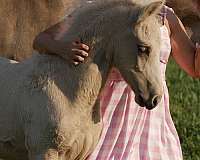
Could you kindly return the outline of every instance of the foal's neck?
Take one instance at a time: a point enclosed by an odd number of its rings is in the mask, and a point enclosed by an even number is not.
[[[106,58],[106,50],[102,48],[96,49],[95,50],[96,47],[95,46],[93,51],[92,49],[92,56],[88,58],[86,64],[80,64],[84,66],[80,66],[81,70],[82,73],[81,73],[79,81],[79,86],[78,95],[81,95],[80,100],[88,100],[88,105],[92,105],[93,106],[98,96],[106,81],[107,77],[110,67],[110,63]]]
[[[54,82],[54,83],[61,92],[61,93],[65,95],[71,104],[76,107],[81,109],[82,108],[89,113],[91,109],[95,103],[98,96],[101,90],[105,83],[109,69],[109,65],[110,63],[106,60],[106,56],[104,51],[102,50],[91,50],[93,56],[88,58],[86,62],[82,63],[77,66],[71,65],[64,60],[58,57],[54,57],[50,58],[52,59],[47,66],[51,65],[52,78],[51,78]]]
[[[111,56],[109,56],[105,55],[110,51],[108,51],[109,41],[103,31],[96,31],[96,30],[92,32],[91,30],[84,32],[79,35],[77,31],[72,30],[71,32],[64,33],[66,34],[60,39],[65,42],[68,42],[75,37],[80,37],[80,38],[83,42],[84,43],[89,45],[90,47],[90,51],[89,56],[90,57],[86,58],[85,63],[81,64],[70,71],[69,71],[73,76],[74,81],[72,85],[76,84],[74,85],[75,89],[73,90],[73,94],[75,95],[77,101],[81,104],[86,103],[82,106],[85,107],[90,105],[90,106],[94,103],[101,90],[101,89],[104,85],[107,78],[108,72],[110,68],[111,64]],[[79,96],[77,98],[76,95],[77,95]]]

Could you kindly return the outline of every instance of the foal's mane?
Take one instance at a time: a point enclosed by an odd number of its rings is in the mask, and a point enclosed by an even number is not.
[[[137,19],[138,13],[139,5],[137,5],[133,2],[124,0],[102,0],[104,1],[99,1],[85,6],[76,11],[72,14],[73,20],[69,30],[69,35],[66,36],[66,38],[78,37],[91,46],[92,45],[93,45],[91,38],[95,37],[96,39],[101,38],[102,35],[109,37],[109,35],[114,35],[114,32],[115,34],[118,29],[118,31],[123,29],[124,27],[128,27],[129,23],[130,23]]]

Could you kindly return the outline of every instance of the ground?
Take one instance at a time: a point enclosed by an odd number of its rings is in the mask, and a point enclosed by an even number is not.
[[[167,72],[167,84],[169,88],[170,100],[170,107],[172,115],[173,120],[177,129],[180,139],[184,157],[184,160],[200,160],[200,80],[191,78],[178,68],[176,64],[171,60],[168,65]]]

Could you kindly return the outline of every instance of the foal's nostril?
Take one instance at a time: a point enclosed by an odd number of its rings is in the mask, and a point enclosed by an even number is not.
[[[139,95],[138,97],[138,101],[140,106],[142,107],[146,106],[145,107],[150,110],[156,107],[160,101],[161,100],[161,96],[156,95],[152,98],[150,98],[146,100],[143,96],[144,95]]]
[[[160,101],[161,97],[156,95],[156,97],[155,95],[152,99],[152,106],[155,107],[157,106]]]

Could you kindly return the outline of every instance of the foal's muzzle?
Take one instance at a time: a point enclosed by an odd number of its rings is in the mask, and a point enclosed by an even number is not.
[[[161,99],[161,96],[157,95],[151,96],[151,97],[147,99],[141,94],[140,94],[136,100],[136,101],[141,107],[145,107],[149,110],[150,110],[156,107],[159,103]]]

